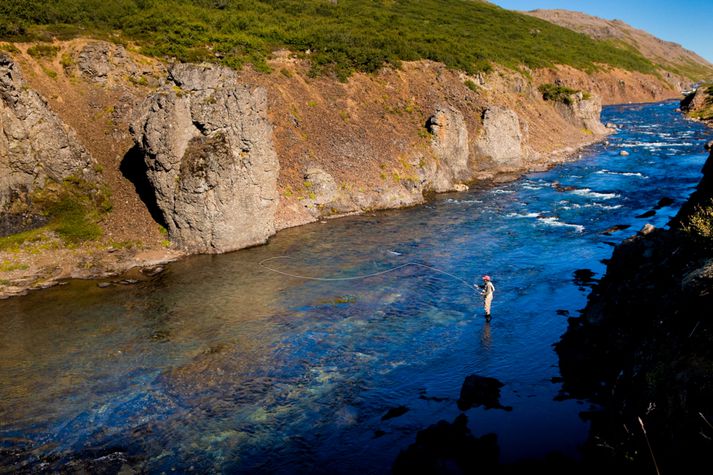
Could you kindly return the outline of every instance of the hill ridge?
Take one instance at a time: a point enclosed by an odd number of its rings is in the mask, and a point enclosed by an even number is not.
[[[584,34],[594,39],[621,42],[633,48],[650,61],[666,71],[682,75],[694,80],[699,80],[713,76],[713,64],[693,51],[688,49],[677,43],[659,38],[646,30],[637,28],[619,19],[607,19],[577,11],[562,9],[537,9],[529,11],[523,11],[523,13]]]

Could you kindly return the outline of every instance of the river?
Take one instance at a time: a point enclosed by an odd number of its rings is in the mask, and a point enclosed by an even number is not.
[[[219,256],[195,256],[169,265],[165,272],[131,286],[98,287],[95,281],[76,281],[0,303],[0,472],[58,467],[72,459],[92,459],[121,451],[130,463],[149,472],[298,473],[387,473],[399,452],[415,441],[416,432],[440,420],[452,421],[461,413],[456,404],[465,377],[473,373],[502,381],[500,402],[513,410],[474,408],[465,411],[473,435],[496,434],[502,462],[509,463],[557,451],[575,459],[589,427],[578,414],[590,408],[582,401],[560,398],[558,362],[553,346],[585,303],[592,283],[575,277],[576,270],[587,269],[600,278],[613,246],[648,223],[663,227],[697,185],[710,130],[675,113],[676,102],[655,104],[605,107],[601,120],[621,126],[608,142],[587,148],[581,159],[507,184],[441,196],[424,206],[345,218],[282,231],[267,245]],[[492,322],[484,321],[480,297],[467,284],[488,273],[496,286]],[[289,273],[324,278],[344,278],[378,274],[361,280],[307,281],[273,272],[259,264]],[[399,407],[402,416],[382,419],[389,410]],[[637,217],[657,207],[653,216]]]

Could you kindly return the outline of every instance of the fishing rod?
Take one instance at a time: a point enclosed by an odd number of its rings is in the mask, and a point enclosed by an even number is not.
[[[272,272],[286,276],[305,280],[322,281],[330,282],[359,280],[386,274],[410,266],[415,266],[425,268],[448,276],[461,282],[471,290],[475,286],[478,290],[480,288],[476,285],[468,282],[460,277],[441,269],[431,266],[412,261],[384,270],[372,273],[349,277],[317,277],[291,273],[280,270],[265,264],[267,262],[278,259],[290,259],[290,256],[275,256],[261,260],[258,265]]]

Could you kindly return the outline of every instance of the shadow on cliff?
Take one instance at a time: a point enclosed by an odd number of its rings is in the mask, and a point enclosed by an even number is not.
[[[167,224],[162,212],[158,206],[153,186],[149,180],[147,174],[148,169],[143,157],[142,153],[136,144],[124,155],[119,168],[123,176],[133,184],[137,193],[142,201],[146,206],[153,219],[160,225],[167,229]]]

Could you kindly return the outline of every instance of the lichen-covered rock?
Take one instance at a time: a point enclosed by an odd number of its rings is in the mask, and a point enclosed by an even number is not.
[[[73,131],[66,126],[48,106],[47,102],[37,93],[27,88],[17,65],[9,56],[0,53],[0,213],[8,211],[16,204],[26,202],[32,191],[45,185],[48,180],[58,182],[70,176],[90,180],[95,179],[95,161],[78,141]]]
[[[601,123],[600,117],[602,105],[601,100],[598,96],[593,94],[586,98],[582,92],[578,92],[575,94],[571,94],[569,102],[555,102],[556,110],[571,123],[595,134],[603,135],[612,132]]]
[[[432,149],[438,161],[438,166],[431,178],[431,185],[434,191],[439,192],[452,190],[454,183],[466,181],[471,177],[468,165],[469,155],[469,138],[467,126],[461,112],[449,106],[437,107],[435,113],[428,119],[427,126],[433,137],[431,143]]]
[[[340,195],[336,182],[330,173],[315,165],[308,165],[305,170],[304,177],[304,185],[308,193],[307,197],[303,200],[308,212],[315,218],[325,214],[329,214],[329,210],[325,211],[325,207],[329,207],[333,208],[338,212],[337,208]]]
[[[481,164],[491,169],[495,168],[502,171],[515,171],[523,168],[523,157],[524,153],[523,144],[524,135],[517,115],[514,111],[500,107],[492,106],[485,110],[483,114],[483,124],[482,131],[476,143],[476,148],[481,156]]]
[[[324,205],[329,203],[337,197],[338,189],[334,178],[324,170],[315,166],[308,166],[305,172],[305,184],[314,195],[312,199],[313,202],[318,205]]]
[[[127,79],[134,83],[155,87],[159,86],[160,81],[158,76],[164,72],[161,65],[149,63],[137,63],[122,46],[102,41],[90,41],[73,54],[73,65],[82,77],[90,81],[104,85],[120,83]],[[64,67],[72,70],[72,64]]]
[[[278,199],[276,187],[279,165],[272,143],[272,128],[267,118],[267,94],[264,88],[239,85],[235,71],[216,66],[179,64],[170,69],[170,84],[147,99],[132,126],[135,142],[143,153],[149,180],[153,187],[157,204],[167,223],[170,238],[180,247],[191,252],[217,253],[230,251],[265,242],[275,231],[274,217]]]

